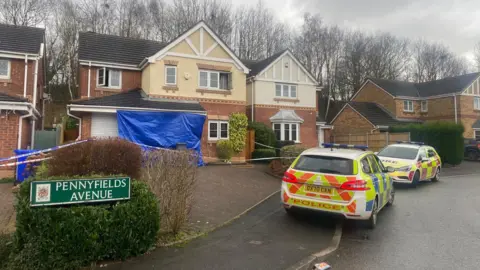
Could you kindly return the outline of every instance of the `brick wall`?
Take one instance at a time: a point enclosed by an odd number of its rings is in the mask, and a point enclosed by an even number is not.
[[[22,135],[21,148],[23,149],[27,149],[28,147],[33,148],[33,147],[31,144],[31,134],[32,128],[31,119],[23,119],[22,122]]]
[[[392,96],[383,90],[379,88],[374,84],[369,81],[364,87],[360,89],[358,93],[352,101],[363,102],[374,102],[380,104],[390,111],[390,112],[395,115],[397,106],[395,101]]]
[[[414,111],[412,112],[405,112],[404,109],[404,100],[402,99],[397,99],[395,100],[396,104],[396,111],[395,113],[396,117],[401,118],[419,119],[422,115],[420,111],[421,109],[421,102],[417,100],[412,100],[413,104],[413,107]]]
[[[19,115],[14,114],[9,111],[8,116],[6,111],[0,109],[0,158],[10,157],[14,154],[13,150],[17,149]],[[4,168],[0,167],[0,171],[13,171],[13,168]]]
[[[369,132],[375,127],[362,116],[353,110],[351,107],[347,106],[335,120],[332,124],[334,127],[333,134],[357,134],[362,133]]]
[[[141,71],[126,70],[122,70],[122,82],[121,89],[113,89],[97,87],[97,71],[98,67],[91,67],[90,89],[92,97],[97,97],[109,95],[128,90],[135,88],[141,87]],[[79,82],[79,89],[80,97],[84,98],[88,96],[88,73],[89,67],[81,65],[79,72],[80,77]]]
[[[303,108],[301,109],[293,107],[273,106],[264,107],[262,106],[255,106],[254,111],[254,120],[265,124],[270,127],[273,126],[269,118],[273,116],[281,109],[290,109],[294,110],[296,114],[305,121],[300,125],[300,138],[301,144],[307,147],[318,147],[318,137],[316,123],[316,108]],[[252,110],[249,106],[248,110]]]
[[[13,96],[23,97],[24,90],[24,86],[25,66],[24,60],[20,59],[10,59],[11,68],[10,79],[0,79],[0,92],[3,92]],[[31,101],[33,98],[33,89],[34,75],[35,61],[28,61],[27,80],[27,98]],[[37,97],[40,98],[41,97],[37,91]],[[39,71],[39,77],[43,76]]]

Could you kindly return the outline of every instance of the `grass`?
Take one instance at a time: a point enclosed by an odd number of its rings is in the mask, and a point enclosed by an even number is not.
[[[15,178],[0,178],[0,184],[4,184],[9,183],[13,184],[15,182]]]

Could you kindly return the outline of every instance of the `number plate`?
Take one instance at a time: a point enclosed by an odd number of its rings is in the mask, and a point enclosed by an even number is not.
[[[328,194],[332,194],[333,191],[332,188],[319,186],[311,185],[307,185],[305,186],[305,190],[306,192],[321,193]]]

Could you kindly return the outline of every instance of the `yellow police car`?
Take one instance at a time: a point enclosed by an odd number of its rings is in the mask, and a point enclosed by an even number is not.
[[[342,215],[348,219],[365,220],[370,228],[374,228],[377,221],[377,214],[384,206],[393,204],[395,192],[391,178],[387,172],[393,172],[393,168],[386,168],[374,153],[366,150],[366,146],[357,146],[337,144],[323,144],[324,148],[314,148],[305,151],[296,158],[284,175],[281,190],[281,200],[287,213],[291,213],[296,208],[303,208]]]
[[[440,157],[434,148],[423,143],[419,142],[397,142],[396,144],[388,145],[376,154],[386,166],[392,166],[396,171],[390,174],[394,182],[407,183],[417,186],[418,182],[427,180],[438,181],[440,178],[440,174],[442,165]]]

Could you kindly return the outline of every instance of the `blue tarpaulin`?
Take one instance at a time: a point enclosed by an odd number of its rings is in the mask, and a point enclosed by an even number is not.
[[[29,177],[30,177],[30,172],[25,170],[27,165],[28,164],[18,164],[16,170],[16,179],[18,182],[22,182]],[[38,150],[31,150],[17,149],[15,150],[14,151],[15,155],[19,155],[32,153]],[[27,155],[26,157],[22,157],[17,159],[17,162],[21,162],[26,160],[28,157]]]
[[[199,166],[203,165],[201,150],[201,141],[204,123],[207,116],[198,114],[175,112],[157,112],[135,111],[117,111],[118,127],[119,136],[135,143],[154,147],[158,147],[171,149],[175,149],[178,143],[185,143],[187,148],[195,150],[199,155]]]

